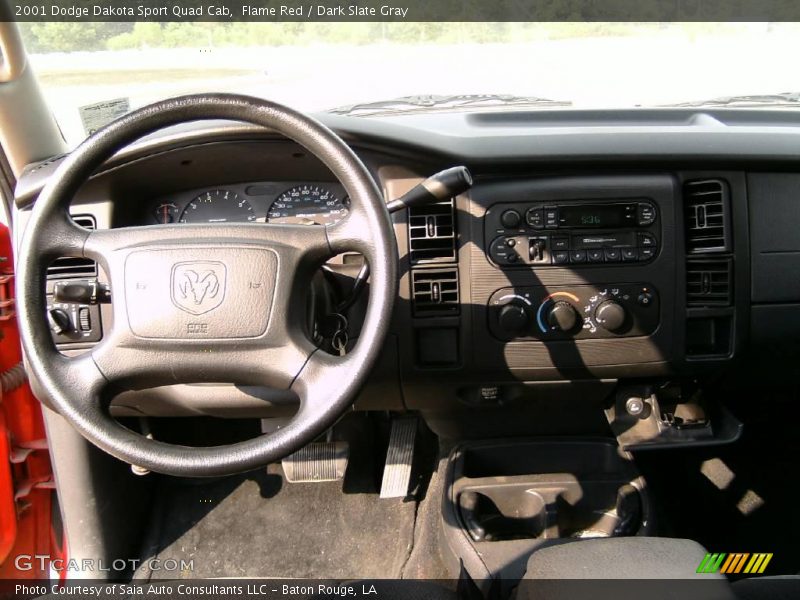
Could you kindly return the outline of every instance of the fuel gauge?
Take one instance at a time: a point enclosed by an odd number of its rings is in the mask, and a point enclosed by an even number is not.
[[[168,224],[176,222],[179,214],[179,209],[174,203],[164,203],[155,208],[155,218],[157,223],[164,224]]]

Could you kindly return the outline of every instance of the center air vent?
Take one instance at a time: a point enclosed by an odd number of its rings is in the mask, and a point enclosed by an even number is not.
[[[730,306],[732,299],[732,261],[724,260],[691,260],[687,262],[687,306]]]
[[[77,257],[62,257],[54,261],[47,270],[47,278],[53,280],[72,278],[94,278],[97,274],[97,266],[95,262],[89,259]],[[96,229],[96,223],[94,217],[90,215],[72,215],[73,221],[80,226],[92,230]]]
[[[454,261],[456,257],[455,245],[454,211],[453,200],[409,208],[409,239],[410,259],[412,264]]]
[[[424,269],[412,270],[411,275],[413,306],[413,311],[415,316],[453,315],[459,312],[458,272],[456,267],[444,269]]]
[[[716,253],[725,252],[730,249],[730,241],[727,229],[727,216],[729,203],[727,187],[724,182],[720,180],[711,179],[688,182],[685,187],[686,246],[688,254]]]

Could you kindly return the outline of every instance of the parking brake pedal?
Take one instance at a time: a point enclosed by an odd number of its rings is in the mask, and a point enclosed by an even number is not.
[[[411,477],[411,473],[414,445],[417,427],[417,419],[413,417],[404,417],[392,421],[390,437],[380,494],[380,498],[390,498],[405,497],[408,493]]]
[[[346,471],[349,455],[349,443],[345,441],[315,442],[307,445],[281,461],[286,480],[291,483],[301,483],[335,481],[343,479]]]

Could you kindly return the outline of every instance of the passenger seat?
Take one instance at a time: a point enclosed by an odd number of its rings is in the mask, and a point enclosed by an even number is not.
[[[738,600],[795,600],[800,598],[800,575],[787,576],[755,577],[745,579],[735,582],[732,586]]]
[[[648,600],[671,600],[678,598],[685,600],[737,600],[730,584],[722,574],[697,573],[697,568],[706,555],[706,550],[694,540],[651,537],[618,537],[562,541],[543,545],[530,556],[525,575],[517,590],[516,600],[561,600],[642,598]]]

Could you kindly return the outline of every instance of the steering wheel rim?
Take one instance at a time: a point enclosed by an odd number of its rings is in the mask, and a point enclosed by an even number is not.
[[[341,138],[316,120],[277,103],[241,95],[203,94],[174,98],[133,111],[90,136],[63,161],[39,195],[25,230],[18,257],[19,319],[22,344],[34,382],[56,410],[93,444],[119,459],[161,473],[183,476],[214,476],[252,470],[289,455],[325,431],[346,410],[374,364],[387,333],[397,285],[397,248],[390,218],[379,190],[365,166]],[[323,162],[343,185],[351,200],[350,212],[342,221],[330,226],[258,224],[214,225],[164,225],[89,231],[72,222],[68,208],[76,192],[105,161],[122,148],[148,134],[183,122],[218,119],[257,124],[295,141]],[[278,431],[233,444],[210,447],[187,447],[149,439],[119,424],[104,407],[104,392],[112,385],[133,388],[167,384],[233,380],[237,382],[290,388],[298,394],[301,406],[290,422]],[[305,278],[327,257],[346,251],[360,251],[370,265],[369,305],[356,346],[345,357],[335,357],[317,349],[302,333],[300,312],[291,300],[302,289]],[[98,345],[80,357],[65,357],[56,349],[46,322],[46,270],[51,261],[60,256],[88,257],[101,263],[110,280],[114,314],[113,325]],[[201,276],[217,282],[217,294],[186,295]],[[242,318],[245,303],[256,311],[253,319]],[[197,325],[205,323],[205,333],[197,338]]]

